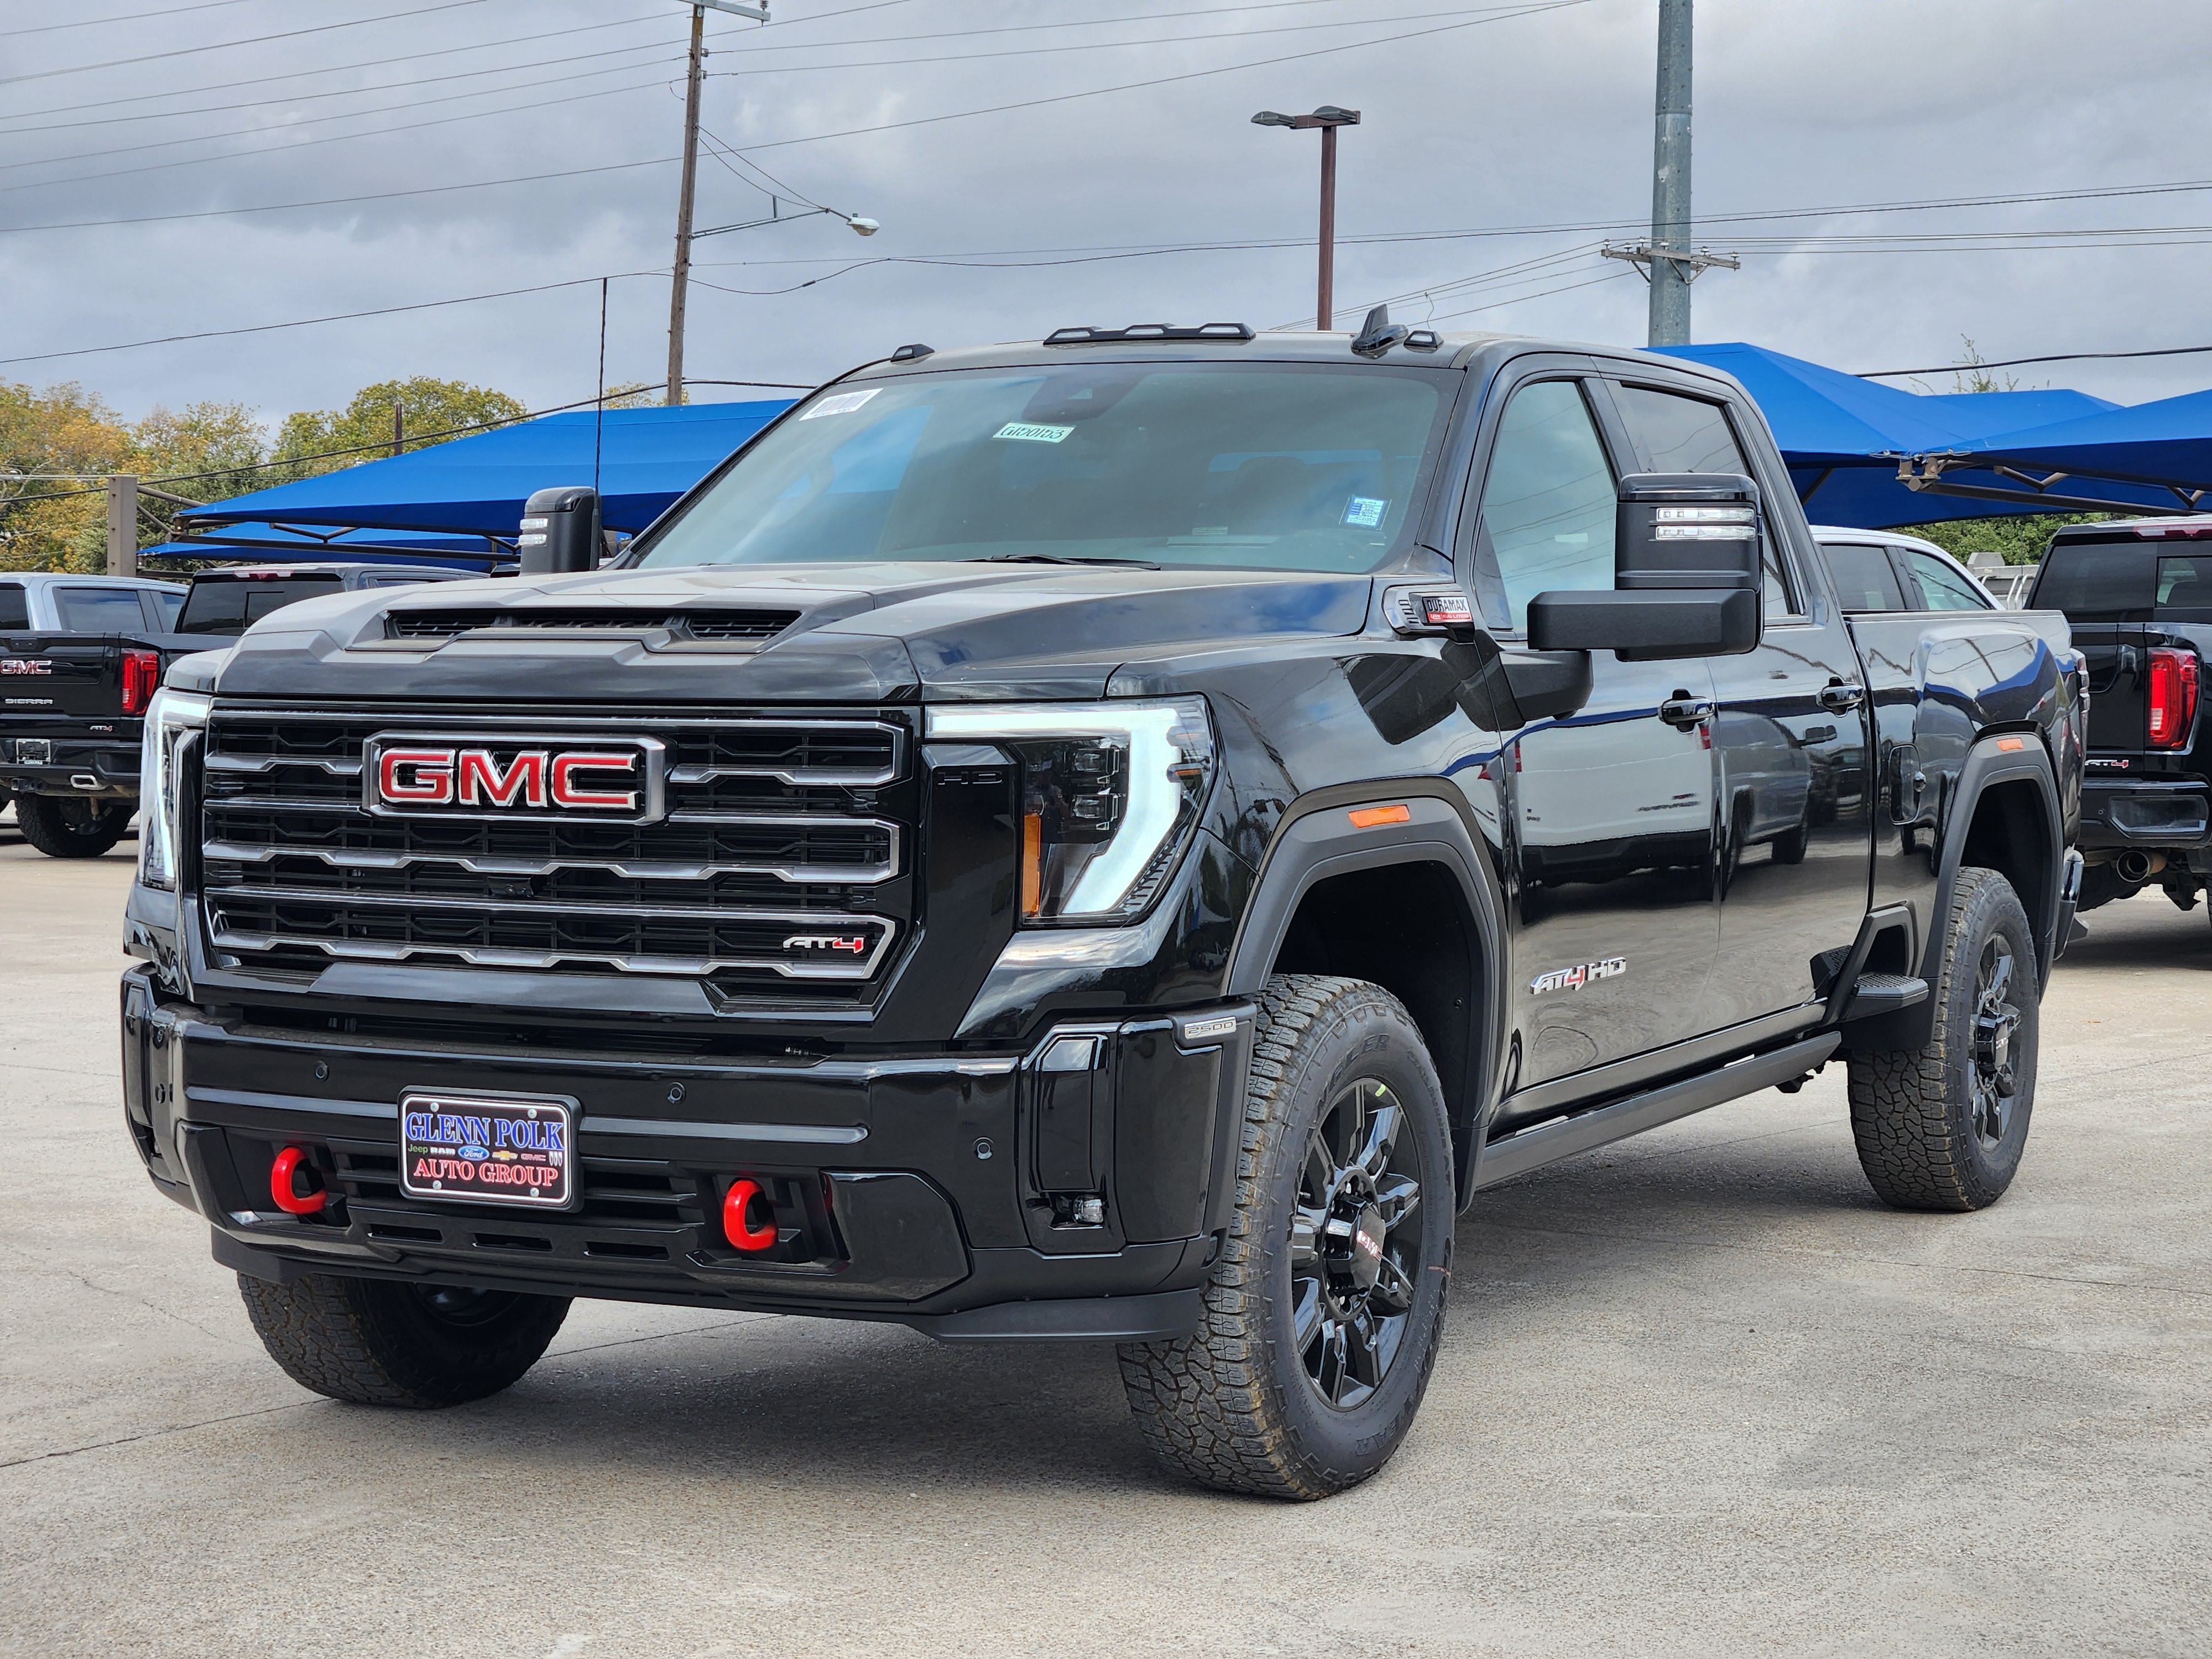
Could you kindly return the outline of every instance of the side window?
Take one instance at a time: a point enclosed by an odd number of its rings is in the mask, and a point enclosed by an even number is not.
[[[64,631],[90,634],[134,634],[145,630],[145,618],[135,589],[82,586],[54,589],[58,622]]]
[[[1755,477],[1722,405],[1684,395],[1640,386],[1616,384],[1612,388],[1614,402],[1638,454],[1639,466],[1652,472],[1719,472]],[[1799,615],[1775,540],[1769,537],[1763,580],[1763,611],[1768,618]]]
[[[0,629],[27,629],[30,626],[26,589],[19,583],[0,584]]]
[[[1539,592],[1553,590],[1610,590],[1613,585],[1616,481],[1579,386],[1571,380],[1527,384],[1514,393],[1501,418],[1483,488],[1480,516],[1516,630],[1525,628],[1528,601]]]
[[[1896,611],[1907,608],[1886,550],[1881,546],[1823,543],[1820,547],[1832,578],[1843,611],[1848,612]]]
[[[1900,554],[1921,589],[1924,608],[1933,611],[1988,610],[1989,604],[1949,560],[1911,549],[1900,549]]]

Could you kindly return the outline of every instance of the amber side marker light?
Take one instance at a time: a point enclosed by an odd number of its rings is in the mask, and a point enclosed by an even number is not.
[[[1411,823],[1410,808],[1405,803],[1353,809],[1346,814],[1353,828],[1366,829]]]
[[[2019,751],[2026,746],[2024,739],[2018,738],[2001,738],[1998,741],[1996,746],[2000,751],[2008,752]]]

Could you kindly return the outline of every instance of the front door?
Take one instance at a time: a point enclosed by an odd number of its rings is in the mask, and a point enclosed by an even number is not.
[[[1721,897],[1718,960],[1697,1014],[1699,1029],[1717,1030],[1808,1001],[1825,992],[1838,954],[1853,943],[1869,902],[1872,851],[1865,687],[1844,618],[1824,603],[1816,607],[1784,551],[1797,527],[1770,506],[1761,645],[1751,653],[1711,659],[1718,707],[1711,733],[1718,763],[1717,852]],[[1787,481],[1755,473],[1724,405],[1668,386],[1622,381],[1610,386],[1614,406],[1643,471],[1733,473],[1753,477],[1771,502]]]
[[[1623,663],[1611,652],[1591,652],[1592,696],[1581,709],[1562,719],[1534,720],[1510,733],[1499,761],[1516,927],[1511,984],[1522,1087],[1645,1052],[1690,1036],[1717,947],[1712,682],[1702,661]],[[1498,416],[1463,557],[1496,633],[1505,641],[1525,636],[1527,604],[1538,592],[1613,586],[1617,476],[1579,376],[1540,374],[1515,386]]]

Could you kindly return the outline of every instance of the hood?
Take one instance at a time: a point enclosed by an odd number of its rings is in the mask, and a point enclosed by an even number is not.
[[[1367,618],[1371,577],[1246,571],[968,563],[697,568],[460,582],[327,596],[284,607],[246,632],[212,678],[218,693],[332,702],[400,698],[556,705],[573,702],[690,703],[1100,698],[1118,665],[1188,642],[1194,651],[1282,637],[1354,635]]]

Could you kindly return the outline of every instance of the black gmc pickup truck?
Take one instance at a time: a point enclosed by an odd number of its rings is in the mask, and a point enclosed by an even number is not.
[[[2072,905],[2084,703],[2063,621],[2014,613],[1841,615],[1768,429],[1734,380],[1643,354],[1498,337],[1443,337],[1373,319],[1362,334],[1257,335],[1242,325],[1064,330],[1042,343],[948,353],[909,346],[802,399],[600,570],[589,491],[566,491],[523,578],[307,602],[175,668],[149,721],[148,774],[161,789],[128,909],[123,1035],[128,1131],[160,1188],[205,1218],[270,1354],[296,1380],[340,1400],[425,1407],[489,1395],[524,1374],[580,1296],[894,1320],[949,1340],[1111,1340],[1142,1431],[1169,1466],[1218,1487],[1310,1499],[1371,1475],[1407,1433],[1438,1349],[1456,1217],[1486,1186],[1848,1057],[1851,1123],[1874,1188],[1901,1207],[1974,1210],[2006,1190],[2033,1104],[2039,1000]]]
[[[2212,641],[2212,518],[2190,517],[2071,526],[2058,531],[2039,568],[2029,604],[2065,615],[2089,676],[2091,703],[2080,842],[2086,862],[2080,907],[2087,910],[2155,884],[2183,910],[2192,908],[2212,872],[2212,735],[2199,720],[2201,665]]]

